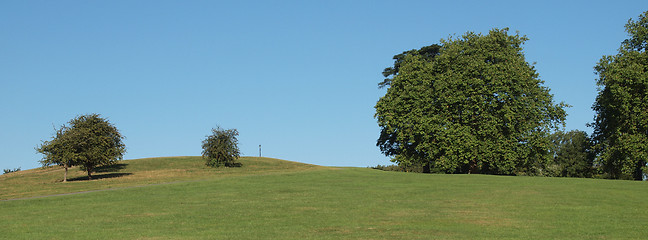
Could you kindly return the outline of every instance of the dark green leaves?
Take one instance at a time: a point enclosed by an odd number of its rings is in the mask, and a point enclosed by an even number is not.
[[[644,12],[637,21],[630,20],[626,26],[629,38],[623,41],[618,54],[611,56],[603,56],[595,68],[599,78],[597,82],[599,92],[593,108],[596,113],[595,121],[592,125],[594,129],[595,148],[597,155],[597,164],[608,178],[616,178],[641,180],[646,172],[646,162],[648,158],[648,54],[645,49],[648,44],[648,12]]]
[[[591,150],[592,146],[591,141],[587,133],[583,131],[573,130],[574,131],[564,132],[560,131],[556,132],[551,135],[553,160],[546,167],[544,175],[550,176],[571,177],[592,177],[593,171],[593,163],[594,155]]]
[[[638,20],[634,21],[631,18],[625,26],[626,32],[629,34],[630,38],[623,41],[621,47],[623,50],[630,51],[645,52],[648,47],[648,10],[638,17]]]
[[[521,46],[527,40],[524,36],[508,35],[507,30],[494,29],[487,35],[468,33],[457,39],[442,40],[441,45],[434,45],[396,55],[394,67],[386,69],[383,73],[388,78],[379,86],[389,86],[386,95],[379,100],[375,108],[381,134],[377,144],[387,156],[395,156],[394,160],[402,165],[420,165],[428,169],[451,173],[468,173],[515,174],[519,172],[537,172],[535,162],[547,160],[549,143],[547,138],[549,131],[563,124],[565,116],[564,104],[554,104],[548,88],[544,87],[533,67],[525,61]]]
[[[121,160],[125,150],[125,146],[122,141],[123,137],[115,127],[105,119],[96,114],[85,115],[79,116],[69,121],[69,126],[62,126],[56,133],[52,140],[43,142],[44,143],[35,150],[45,155],[41,161],[42,165],[59,165],[66,168],[74,166],[79,166],[88,173],[90,179],[91,175],[98,166],[113,164],[116,161]]]
[[[212,129],[212,134],[208,136],[202,143],[203,152],[202,153],[203,157],[206,161],[206,166],[217,167],[221,166],[230,167],[239,167],[242,165],[236,161],[240,156],[240,151],[238,147],[238,142],[237,137],[239,133],[236,129],[229,129],[225,130],[218,127],[216,129]]]

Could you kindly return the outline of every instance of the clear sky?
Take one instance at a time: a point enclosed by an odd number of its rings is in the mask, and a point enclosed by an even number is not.
[[[58,127],[80,114],[98,113],[107,118],[126,136],[127,159],[164,156],[201,155],[201,142],[213,127],[236,128],[240,132],[239,145],[243,155],[256,156],[260,144],[264,156],[328,166],[372,166],[390,163],[375,145],[379,132],[374,115],[374,104],[386,91],[377,88],[383,68],[393,65],[392,55],[435,43],[449,36],[458,36],[468,31],[487,33],[489,29],[509,27],[511,35],[517,31],[531,39],[524,45],[527,61],[532,62],[557,102],[563,101],[573,106],[568,109],[567,129],[592,130],[585,126],[594,116],[591,106],[596,96],[594,66],[603,55],[615,54],[626,34],[623,25],[648,9],[646,0],[628,1],[275,1],[134,1],[58,1],[2,0],[0,6],[0,168],[35,168],[41,156],[33,150],[41,141],[50,139]]]

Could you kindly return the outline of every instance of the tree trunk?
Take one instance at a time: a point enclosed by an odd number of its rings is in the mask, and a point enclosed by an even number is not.
[[[92,180],[92,173],[94,169],[93,168],[93,167],[86,166],[86,168],[88,176],[88,180]]]
[[[468,174],[474,173],[478,173],[477,164],[476,160],[474,159],[473,159],[470,161]]]
[[[422,172],[425,173],[430,173],[430,163],[424,163],[422,167],[423,167]]]
[[[64,168],[65,170],[64,174],[64,178],[63,182],[67,182],[68,167],[67,164],[64,164]]]

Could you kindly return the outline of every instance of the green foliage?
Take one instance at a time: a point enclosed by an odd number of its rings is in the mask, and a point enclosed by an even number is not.
[[[208,136],[202,143],[203,150],[202,155],[205,160],[207,166],[216,167],[224,166],[227,167],[239,167],[242,165],[236,161],[240,156],[240,151],[238,147],[238,142],[237,137],[239,134],[236,129],[231,129],[225,130],[218,127],[216,129],[212,129],[212,134]]]
[[[389,67],[384,69],[383,73],[382,73],[385,78],[379,85],[379,88],[388,87],[392,84],[393,77],[397,75],[406,57],[411,56],[417,56],[423,58],[424,61],[429,61],[439,54],[441,46],[437,44],[434,44],[429,46],[425,46],[418,50],[414,50],[406,51],[393,57],[395,61],[393,67]]]
[[[73,166],[80,166],[82,170],[86,171],[89,179],[92,179],[92,174],[97,167],[114,164],[116,161],[121,160],[125,151],[125,146],[122,141],[123,137],[116,128],[107,120],[96,114],[85,115],[79,116],[69,121],[69,126],[63,126],[57,130],[55,135],[52,140],[43,142],[36,150],[45,156],[40,162],[45,166],[52,165],[58,165],[64,167],[66,170],[64,181],[67,181],[67,169]]]
[[[380,170],[387,171],[406,172],[413,172],[422,173],[423,171],[423,167],[419,165],[420,166],[409,166],[397,165],[391,164],[393,165],[379,165],[370,168]]]
[[[369,167],[372,169],[374,169],[386,171],[390,171],[405,172],[405,171],[401,166],[395,165],[380,165],[380,164],[374,167]]]
[[[593,171],[593,163],[594,155],[591,150],[592,146],[591,141],[586,132],[577,130],[573,130],[568,132],[559,131],[551,134],[553,159],[546,167],[542,175],[564,177],[579,177],[583,178],[592,177]]]
[[[646,49],[648,42],[648,11],[640,15],[637,21],[629,20],[625,27],[630,37],[622,42],[619,52],[613,56],[603,56],[595,68],[599,77],[597,81],[598,89],[598,95],[592,109],[596,112],[595,122],[590,125],[594,127],[593,138],[595,142],[595,150],[597,154],[596,164],[600,166],[604,174],[609,178],[641,180],[646,173],[646,159],[648,159],[648,53]]]
[[[554,104],[548,88],[544,87],[533,66],[526,62],[521,46],[528,38],[517,35],[508,35],[508,29],[493,29],[486,36],[469,32],[459,38],[442,40],[440,45],[433,45],[395,55],[395,66],[384,70],[383,74],[386,78],[379,86],[388,87],[387,92],[376,104],[376,115],[381,131],[377,144],[385,155],[394,157],[393,161],[404,166],[421,165],[425,173],[435,170],[448,173],[516,174],[521,172],[535,174],[550,157],[548,151],[550,147],[549,132],[564,124],[566,103]]]
[[[68,134],[70,128],[64,125],[60,129],[56,129],[56,135],[49,141],[44,141],[41,145],[36,148],[36,151],[44,155],[42,159],[39,162],[44,166],[57,165],[63,167],[65,170],[63,182],[67,182],[68,169],[79,164],[77,161],[72,134]]]

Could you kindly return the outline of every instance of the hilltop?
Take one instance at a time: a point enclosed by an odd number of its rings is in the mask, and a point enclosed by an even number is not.
[[[0,200],[41,196],[68,193],[149,185],[156,184],[189,181],[195,181],[234,176],[262,174],[284,173],[326,168],[319,166],[270,158],[248,157],[241,157],[240,161],[244,167],[238,168],[214,168],[206,167],[203,159],[199,156],[186,156],[184,157],[167,157],[124,160],[113,166],[98,168],[93,180],[88,180],[86,174],[76,167],[70,169],[69,183],[62,183],[63,169],[57,166],[53,166],[21,171],[0,175]]]

